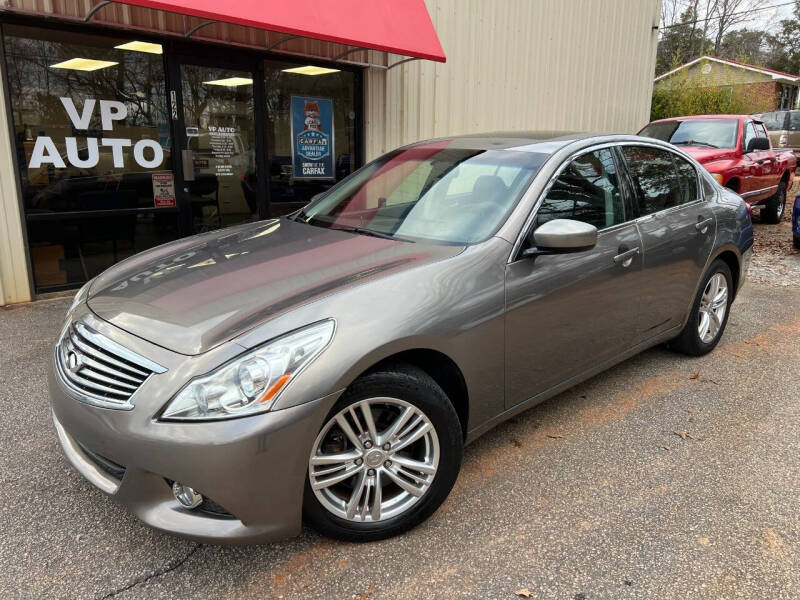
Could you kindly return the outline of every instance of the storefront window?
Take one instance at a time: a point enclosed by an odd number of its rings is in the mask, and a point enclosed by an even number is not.
[[[271,60],[266,60],[265,73],[270,210],[272,217],[286,214],[304,205],[316,194],[325,190],[356,169],[357,120],[355,104],[355,74],[349,71]]]
[[[183,110],[187,147],[191,156],[192,173],[187,176],[186,187],[191,205],[193,231],[199,232],[258,219],[254,113],[253,74],[249,72],[184,64],[181,68]]]
[[[177,203],[172,168],[170,126],[161,44],[27,27],[3,26],[5,52],[23,203],[36,285],[39,291],[70,287],[87,280],[124,257],[178,237]]]

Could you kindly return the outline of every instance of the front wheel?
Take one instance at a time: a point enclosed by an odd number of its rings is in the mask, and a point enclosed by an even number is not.
[[[447,396],[431,377],[424,372],[408,365],[398,365],[362,376],[348,389],[332,410],[315,441],[310,453],[304,503],[304,514],[307,521],[323,534],[346,541],[371,541],[390,537],[411,528],[433,514],[449,494],[459,472],[463,446],[462,431],[458,417]]]
[[[783,179],[779,184],[778,189],[773,197],[769,199],[761,210],[760,214],[762,222],[767,223],[775,224],[780,222],[783,216],[785,208],[787,191],[786,187],[786,183]]]
[[[712,351],[719,341],[725,329],[733,296],[732,275],[729,267],[724,261],[717,259],[710,266],[704,277],[685,327],[679,336],[670,342],[670,347],[692,356],[700,356]]]

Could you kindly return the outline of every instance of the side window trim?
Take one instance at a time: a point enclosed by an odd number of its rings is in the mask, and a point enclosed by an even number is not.
[[[636,221],[641,218],[641,214],[634,183],[625,158],[621,150],[621,144],[617,144],[613,146],[613,151],[620,175],[621,185],[625,205],[626,215],[626,222]]]

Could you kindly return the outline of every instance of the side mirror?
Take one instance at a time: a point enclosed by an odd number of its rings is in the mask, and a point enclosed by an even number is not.
[[[769,150],[771,147],[769,139],[761,137],[757,137],[750,140],[747,147],[747,152],[748,154],[755,151]]]
[[[533,247],[529,248],[523,252],[523,256],[533,256],[541,254],[557,254],[579,252],[588,250],[596,246],[598,233],[596,227],[590,224],[570,219],[554,219],[543,224],[534,231],[532,237]]]

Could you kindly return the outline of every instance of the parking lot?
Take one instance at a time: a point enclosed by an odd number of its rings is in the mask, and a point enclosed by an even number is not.
[[[466,449],[462,472],[450,498],[429,521],[400,538],[364,545],[337,543],[307,530],[297,539],[256,547],[214,547],[171,537],[148,529],[81,478],[61,456],[52,425],[43,375],[54,338],[70,300],[60,299],[0,309],[0,407],[4,419],[0,434],[0,597],[5,598],[414,598],[514,598],[528,590],[533,598],[797,598],[800,594],[800,395],[797,369],[800,359],[800,255],[793,250],[785,221],[781,226],[757,226],[758,254],[750,281],[734,305],[725,336],[715,353],[691,360],[662,348],[652,349],[498,427]]]

